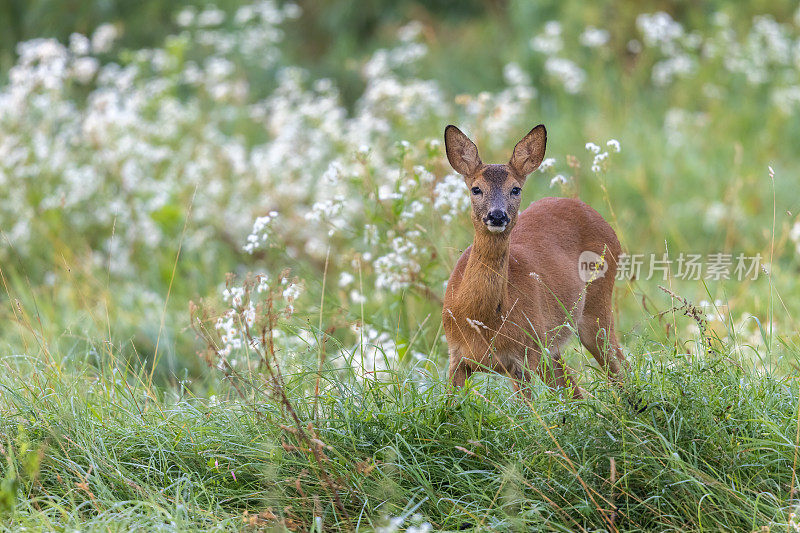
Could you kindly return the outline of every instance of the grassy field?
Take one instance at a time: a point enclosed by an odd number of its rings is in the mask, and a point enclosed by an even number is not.
[[[516,2],[419,5],[410,1],[361,10],[356,3],[275,3],[181,5],[146,22],[149,12],[107,11],[108,20],[42,21],[42,38],[18,43],[0,86],[0,530],[228,530],[797,531],[800,399],[798,395],[800,228],[800,11],[793,2],[707,3],[702,9],[678,2]],[[440,312],[445,280],[471,237],[468,190],[444,156],[442,132],[452,122],[476,140],[484,161],[505,162],[515,142],[539,122],[548,126],[547,161],[525,183],[523,206],[542,196],[577,196],[595,207],[616,229],[631,267],[618,279],[615,304],[619,335],[632,369],[623,386],[610,386],[576,341],[565,356],[592,397],[577,402],[536,382],[526,403],[498,376],[475,376],[463,391],[448,391]]]

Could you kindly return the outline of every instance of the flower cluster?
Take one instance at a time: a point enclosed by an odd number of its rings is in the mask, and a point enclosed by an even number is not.
[[[143,258],[172,242],[181,233],[181,212],[191,211],[193,222],[183,244],[186,250],[205,251],[209,237],[240,233],[249,222],[244,214],[256,210],[252,192],[260,176],[256,150],[243,139],[226,133],[233,121],[257,119],[255,114],[243,104],[252,98],[243,68],[256,61],[265,69],[264,58],[271,57],[270,66],[275,66],[280,58],[280,25],[287,16],[296,16],[296,6],[282,7],[268,0],[242,8],[233,16],[238,22],[229,30],[218,29],[226,17],[221,11],[209,8],[193,16],[184,11],[179,17],[187,29],[169,38],[163,48],[113,55],[120,28],[102,24],[91,37],[72,34],[68,47],[50,38],[19,43],[19,60],[9,73],[9,82],[0,89],[0,181],[10,192],[0,200],[0,220],[16,253],[24,257],[37,253],[36,242],[43,236],[31,225],[34,220],[50,221],[46,233],[54,233],[68,243],[87,238],[97,263],[110,265],[113,273],[131,275],[141,268],[133,254]]]
[[[703,33],[688,30],[668,13],[660,11],[653,13],[640,13],[636,19],[636,27],[641,37],[628,40],[627,52],[646,59],[640,63],[649,69],[650,78],[655,86],[666,87],[678,81],[698,77],[701,70],[722,69],[725,74],[744,77],[747,83],[756,86],[769,85],[768,90],[775,105],[785,113],[790,113],[800,105],[800,76],[797,68],[800,63],[800,38],[797,30],[798,24],[779,23],[770,15],[760,15],[753,17],[748,33],[740,33],[730,17],[723,12],[713,13],[711,28]],[[582,92],[587,75],[579,56],[585,56],[582,50],[571,50],[566,46],[572,39],[558,21],[547,21],[540,32],[529,41],[531,50],[545,57],[544,70],[568,95]],[[585,48],[598,53],[609,46],[611,35],[607,29],[587,25],[577,36],[577,41]],[[707,82],[702,91],[710,98],[718,99],[724,96],[724,88]]]
[[[223,300],[227,306],[213,324],[219,336],[219,344],[214,343],[218,367],[247,368],[254,362],[250,360],[255,350],[261,347],[265,328],[270,329],[267,333],[273,338],[283,338],[290,342],[292,348],[297,348],[296,343],[298,339],[281,335],[282,331],[275,328],[275,324],[269,321],[272,317],[279,316],[285,319],[291,317],[295,310],[294,305],[304,292],[302,284],[296,280],[289,279],[289,271],[283,271],[275,282],[271,283],[268,275],[262,274],[247,276],[241,285],[235,285],[233,278],[229,279],[223,292]]]
[[[609,151],[607,150],[603,151],[601,147],[594,143],[590,142],[585,145],[586,150],[594,154],[591,168],[592,172],[597,173],[606,168],[609,156]],[[607,140],[606,146],[615,153],[619,153],[621,150],[621,146],[618,140],[614,139]]]

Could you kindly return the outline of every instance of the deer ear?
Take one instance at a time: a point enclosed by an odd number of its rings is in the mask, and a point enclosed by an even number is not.
[[[466,178],[476,171],[482,165],[476,145],[463,133],[456,127],[452,125],[448,125],[444,131],[446,153],[449,161],[454,170],[462,175]]]
[[[546,129],[544,125],[540,124],[532,129],[522,140],[518,142],[514,149],[509,165],[523,178],[538,168],[544,158],[546,145]]]

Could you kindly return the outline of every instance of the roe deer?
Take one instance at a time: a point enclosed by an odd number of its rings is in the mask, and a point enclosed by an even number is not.
[[[545,154],[546,130],[543,125],[535,126],[515,147],[508,164],[483,164],[476,146],[456,126],[449,125],[445,130],[446,153],[451,166],[465,178],[471,196],[474,242],[459,258],[446,287],[443,310],[443,324],[449,348],[449,377],[454,386],[462,386],[473,371],[499,371],[515,378],[514,385],[529,380],[534,371],[552,388],[574,385],[573,397],[582,398],[585,392],[574,383],[571,370],[564,363],[560,350],[576,329],[581,342],[614,379],[618,379],[626,362],[616,339],[612,314],[612,294],[621,247],[614,230],[596,211],[580,200],[564,198],[542,198],[520,213],[521,188],[529,174],[538,168]]]

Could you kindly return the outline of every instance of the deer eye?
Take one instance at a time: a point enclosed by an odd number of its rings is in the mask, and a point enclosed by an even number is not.
[[[472,186],[471,191],[473,195],[477,195],[482,194],[482,192],[480,188],[478,187],[473,187]]]
[[[511,195],[514,196],[519,196],[521,192],[521,188],[516,186],[511,189]]]

